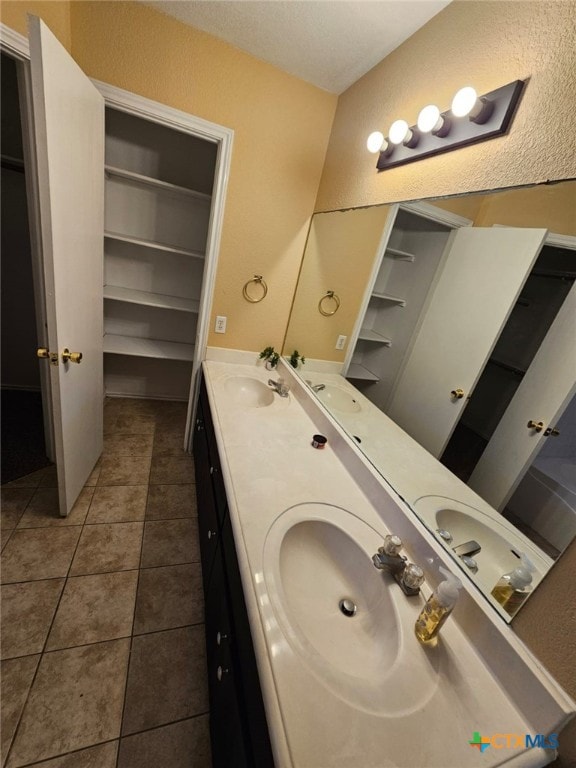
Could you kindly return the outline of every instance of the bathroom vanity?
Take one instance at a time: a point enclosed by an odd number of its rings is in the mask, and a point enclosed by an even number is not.
[[[511,631],[468,582],[435,647],[423,647],[414,636],[413,626],[424,602],[440,579],[438,566],[454,568],[445,551],[357,450],[353,442],[322,409],[304,382],[283,373],[291,385],[287,398],[271,391],[267,380],[278,379],[250,356],[236,353],[230,362],[210,360],[203,364],[205,384],[199,403],[194,444],[204,585],[214,765],[320,768],[331,766],[454,768],[462,766],[543,766],[554,760],[554,750],[528,746],[481,750],[469,742],[498,733],[557,735],[574,713],[576,706]],[[389,574],[376,570],[371,558],[390,531],[401,536],[408,559],[422,567],[427,578],[418,596],[407,597]],[[326,448],[317,451],[310,443],[317,432],[328,437]],[[353,616],[340,608],[343,598],[355,605]]]

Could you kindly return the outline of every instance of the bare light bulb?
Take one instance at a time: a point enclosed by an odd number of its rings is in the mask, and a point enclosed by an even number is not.
[[[455,95],[452,101],[451,110],[454,116],[459,117],[463,117],[471,113],[478,99],[476,91],[473,87],[468,86],[460,89]]]
[[[432,132],[437,127],[441,127],[442,121],[439,108],[437,106],[430,104],[425,107],[420,111],[417,122],[418,129],[424,133]]]
[[[406,121],[401,119],[396,121],[390,126],[389,133],[389,139],[391,143],[398,145],[403,143],[406,138],[408,138],[411,133],[408,125]]]
[[[373,153],[377,153],[387,148],[387,143],[383,134],[379,131],[375,131],[370,134],[367,140],[367,148],[369,152]]]

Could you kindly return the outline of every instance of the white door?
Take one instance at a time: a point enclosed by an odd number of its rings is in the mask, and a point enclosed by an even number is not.
[[[441,455],[463,411],[546,237],[547,231],[543,229],[489,228],[462,228],[456,233],[426,314],[399,380],[387,414],[409,434],[437,458]]]
[[[576,306],[576,284],[574,284],[563,304],[506,411],[467,483],[495,509],[502,510],[541,448],[544,440],[554,438],[546,434],[546,430],[554,428],[576,391],[576,344],[575,340]],[[528,421],[544,424],[541,429],[528,428]]]
[[[38,160],[38,181],[49,350],[57,362],[45,361],[49,364],[59,493],[60,515],[68,515],[102,450],[103,430],[103,323],[102,319],[104,167],[104,103],[102,97],[48,29],[37,17],[30,17],[30,45],[35,141]],[[83,354],[81,363],[65,362],[62,354],[65,349]]]

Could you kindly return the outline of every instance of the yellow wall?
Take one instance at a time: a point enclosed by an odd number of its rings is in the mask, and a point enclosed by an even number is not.
[[[435,206],[469,218],[473,221],[473,225],[479,227],[490,227],[497,224],[505,226],[546,228],[552,233],[556,234],[576,236],[576,181],[566,181],[561,183],[500,191],[482,195],[476,195],[460,198],[445,199],[433,201]]]
[[[574,30],[575,0],[534,2],[514,1],[456,0],[340,96],[316,207],[316,211],[431,197],[473,190],[481,190],[576,176],[576,77],[576,43]],[[420,108],[433,101],[442,109],[447,109],[457,88],[472,83],[481,94],[516,79],[529,79],[508,135],[380,173],[375,171],[376,157],[366,150],[367,135],[376,129],[386,133],[392,121],[401,117],[414,125]]]
[[[149,8],[133,2],[74,2],[70,3],[71,53],[87,75],[233,129],[235,134],[223,232],[211,322],[213,328],[215,315],[228,316],[226,335],[210,335],[209,345],[258,350],[270,344],[280,348],[284,337],[326,149],[337,98],[200,31]],[[44,18],[57,34],[61,26],[52,25],[58,3],[2,3],[7,24],[25,34],[25,11],[29,9]],[[269,288],[267,298],[261,304],[250,304],[242,298],[242,285],[256,273],[264,276]]]
[[[0,21],[4,24],[22,35],[27,36],[27,13],[33,14],[42,18],[65,47],[71,51],[70,0],[29,0],[25,2],[12,0],[3,0],[0,4]]]
[[[337,337],[342,334],[350,338],[357,318],[358,312],[372,268],[389,210],[387,206],[317,214],[313,217],[283,352],[289,355],[295,348],[306,357],[343,362],[347,349],[338,352],[335,348]],[[340,306],[334,315],[324,317],[318,310],[319,299],[329,290],[333,290],[340,300]],[[322,306],[327,311],[332,311],[336,305],[332,300],[326,299]]]

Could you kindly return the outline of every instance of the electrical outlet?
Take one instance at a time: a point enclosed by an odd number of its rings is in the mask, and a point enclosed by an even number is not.
[[[223,334],[226,332],[227,316],[217,316],[215,323],[215,333],[219,333]]]
[[[343,350],[345,346],[347,338],[347,336],[345,335],[339,335],[335,346],[335,349],[339,350]]]

